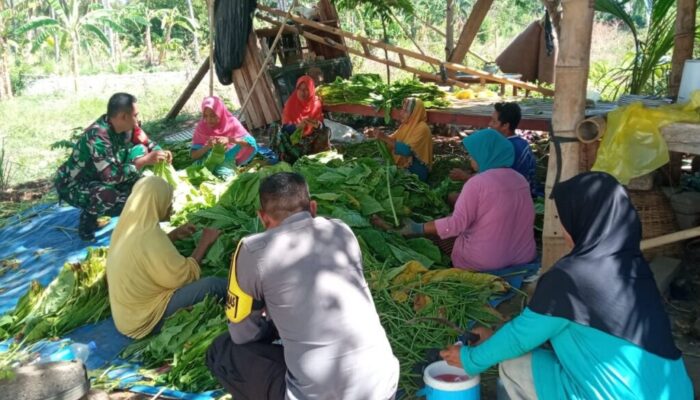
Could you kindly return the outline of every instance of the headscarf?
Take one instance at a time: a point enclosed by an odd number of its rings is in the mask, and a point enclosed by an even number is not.
[[[492,129],[482,129],[471,134],[464,139],[462,143],[466,150],[478,165],[478,172],[482,173],[494,168],[509,168],[513,165],[514,157],[514,149],[511,143],[498,132]]]
[[[408,120],[401,124],[396,132],[390,136],[398,141],[402,142],[409,146],[417,158],[428,167],[431,167],[433,162],[433,146],[432,135],[427,124],[427,114],[422,100],[415,98],[406,98],[403,109],[409,113]],[[398,155],[393,155],[397,165],[404,168],[409,166],[412,158]]]
[[[164,180],[155,176],[149,176],[141,179],[135,184],[111,238],[106,266],[111,310],[117,329],[124,334],[133,338],[146,337],[160,320],[175,290],[199,278],[200,270],[195,260],[180,255],[168,236],[159,226],[159,221],[166,218],[173,196],[172,187]]]
[[[248,132],[242,125],[239,120],[232,115],[221,99],[215,96],[205,97],[201,105],[202,114],[207,108],[211,109],[218,118],[219,122],[214,128],[210,127],[203,118],[196,124],[192,144],[201,146],[205,145],[207,141],[210,137],[228,137],[237,140],[250,136]],[[250,146],[245,146],[236,154],[236,161],[238,165],[249,159],[255,149]],[[235,146],[235,143],[228,143],[227,150]]]
[[[564,318],[596,329],[631,342],[660,357],[675,360],[682,356],[673,341],[669,319],[664,309],[661,297],[651,270],[640,250],[641,222],[624,188],[610,175],[598,171],[579,175],[554,187],[553,196],[562,225],[573,239],[575,247],[540,278],[529,308],[538,313]]]
[[[313,80],[309,75],[304,75],[298,79],[294,90],[286,102],[283,110],[282,123],[285,125],[297,125],[306,118],[310,118],[320,122],[323,122],[322,104],[316,93],[316,88]],[[309,97],[305,102],[298,98],[298,88],[303,84],[307,85]],[[313,131],[313,127],[307,126],[304,132],[305,136],[309,134]]]

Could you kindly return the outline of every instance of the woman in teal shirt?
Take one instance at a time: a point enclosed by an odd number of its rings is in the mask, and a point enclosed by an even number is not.
[[[510,399],[616,399],[693,400],[693,389],[679,351],[674,344],[669,321],[652,273],[640,250],[641,224],[625,190],[612,176],[604,173],[586,173],[554,186],[553,195],[564,230],[564,237],[573,249],[540,278],[537,288],[527,308],[495,333],[482,327],[474,331],[482,337],[477,346],[452,346],[441,353],[445,361],[475,375],[500,362],[500,376]],[[539,348],[549,340],[552,350]]]

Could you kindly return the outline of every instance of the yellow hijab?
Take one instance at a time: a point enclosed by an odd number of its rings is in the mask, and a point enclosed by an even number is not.
[[[429,168],[433,165],[433,144],[431,132],[427,124],[427,114],[422,100],[415,98],[407,98],[404,103],[404,110],[409,113],[409,117],[407,121],[401,124],[396,132],[389,136],[408,145],[419,160]],[[406,168],[411,164],[412,157],[394,155],[395,162],[399,167]]]
[[[173,190],[167,182],[159,177],[149,176],[141,179],[135,184],[111,238],[106,267],[109,290],[110,304],[116,327],[122,333],[133,338],[141,338],[149,334],[162,317],[169,301],[175,291],[181,287],[198,279],[200,274],[200,268],[194,258],[187,258],[180,255],[165,232],[159,227],[159,222],[166,218],[173,196]]]

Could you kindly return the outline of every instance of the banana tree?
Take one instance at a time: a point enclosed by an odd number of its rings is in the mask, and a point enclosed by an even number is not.
[[[121,30],[120,26],[111,20],[111,11],[100,8],[94,8],[95,4],[88,4],[80,0],[61,1],[57,0],[46,0],[55,12],[56,18],[43,16],[34,18],[20,28],[21,32],[38,31],[37,39],[45,39],[54,34],[62,35],[70,52],[71,68],[74,80],[74,90],[78,92],[79,58],[81,48],[88,48],[92,43],[92,39],[103,45],[105,49],[109,49],[110,44],[109,40],[101,29],[105,25]]]
[[[169,9],[161,9],[156,11],[156,16],[161,20],[161,29],[163,33],[159,46],[160,48],[158,60],[161,65],[165,60],[167,50],[172,50],[172,43],[182,43],[180,42],[173,42],[172,34],[175,27],[181,28],[194,34],[196,32],[197,22],[194,20],[181,14],[181,12],[176,8]]]

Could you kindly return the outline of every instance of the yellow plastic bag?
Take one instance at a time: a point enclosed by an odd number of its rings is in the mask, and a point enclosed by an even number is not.
[[[690,103],[685,104],[664,106],[656,108],[646,108],[640,103],[633,103],[625,107],[621,107],[609,113],[607,117],[607,128],[598,151],[596,161],[592,170],[606,172],[616,177],[621,184],[628,184],[632,178],[644,175],[653,171],[667,163],[669,159],[668,147],[660,132],[660,128],[668,124],[678,122],[700,122],[700,114],[696,111],[700,105],[700,90],[692,94]]]

